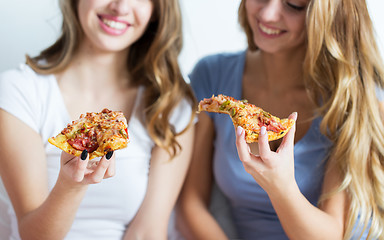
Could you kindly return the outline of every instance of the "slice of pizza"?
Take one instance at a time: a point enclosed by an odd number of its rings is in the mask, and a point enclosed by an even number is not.
[[[260,108],[247,102],[246,100],[237,100],[231,97],[220,94],[221,95],[215,96],[214,95],[210,98],[206,98],[200,101],[198,108],[199,112],[202,111],[222,113],[229,114],[235,126],[241,126],[245,131],[245,138],[248,143],[257,142],[261,127],[265,125],[267,132],[269,141],[276,140],[284,136],[294,124],[294,120],[290,119],[281,119],[272,115]]]
[[[78,157],[84,149],[88,151],[90,160],[94,158],[104,156],[108,151],[113,151],[127,147],[129,140],[127,125],[127,121],[122,112],[120,111],[113,111],[105,109],[98,113],[90,113],[82,114],[79,119],[74,121],[61,131],[56,137],[52,137],[48,139],[48,142],[68,153]]]

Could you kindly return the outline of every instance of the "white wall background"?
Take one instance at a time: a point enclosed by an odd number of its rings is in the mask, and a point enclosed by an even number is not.
[[[0,0],[0,72],[7,69],[17,66],[20,62],[24,62],[24,58],[25,54],[35,55],[54,42],[60,31],[60,25],[61,19],[56,0],[11,0],[13,1]],[[242,49],[247,45],[244,37],[237,22],[237,10],[240,0],[180,0],[184,18],[184,48],[181,54],[180,59],[181,66],[184,73],[188,74],[198,59],[208,54],[225,51],[233,51]],[[381,13],[384,8],[384,1],[380,0],[367,0],[369,9],[377,31],[379,44],[382,55],[384,57],[384,15]]]
[[[20,62],[24,62],[25,54],[36,55],[42,50],[52,44],[60,32],[61,17],[57,2],[56,0],[14,0],[8,1],[4,0],[0,0],[0,71],[17,66]]]

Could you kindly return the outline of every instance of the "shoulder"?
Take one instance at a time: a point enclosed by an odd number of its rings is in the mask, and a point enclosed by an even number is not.
[[[31,127],[37,131],[38,127],[38,121],[40,118],[43,107],[42,106],[44,102],[47,102],[47,94],[56,94],[53,87],[54,83],[48,75],[39,75],[26,64],[20,64],[20,66],[14,69],[8,70],[0,74],[0,108],[12,114],[25,122]],[[46,83],[51,82],[51,85]]]
[[[227,69],[228,67],[232,67],[240,64],[244,61],[245,57],[245,51],[241,51],[237,52],[232,52],[215,54],[206,56],[200,59],[195,66],[194,71],[201,69],[209,69],[212,71],[223,69]]]
[[[20,64],[17,68],[8,70],[0,74],[0,100],[10,102],[15,101],[19,102],[21,101],[25,102],[30,105],[31,103],[36,101],[41,98],[48,93],[52,91],[52,87],[55,84],[50,80],[52,80],[51,75],[42,75],[37,73],[31,69],[28,65],[24,64]]]
[[[207,56],[201,59],[196,65],[189,77],[193,89],[198,100],[213,95],[211,94],[225,93],[228,95],[234,95],[234,88],[238,89],[241,85],[241,80],[244,68],[246,50],[238,52],[230,53],[223,53]]]
[[[177,106],[173,111],[170,117],[170,123],[174,126],[177,133],[182,131],[183,130],[187,127],[191,120],[192,114],[192,107],[191,102],[184,98]]]
[[[5,71],[0,74],[0,91],[1,99],[7,98],[9,96],[15,96],[15,94],[27,95],[30,94],[33,89],[32,79],[33,79],[32,75],[31,70],[28,66],[24,64],[20,64],[20,66],[16,68]]]
[[[18,87],[30,90],[33,90],[29,88],[31,87],[31,86],[39,84],[42,80],[47,78],[47,76],[38,74],[29,67],[28,65],[24,64],[20,64],[17,68],[11,69],[0,73],[0,86],[2,86],[1,90],[4,91],[8,91],[10,87],[14,87],[18,86]]]
[[[32,70],[27,64],[23,63],[20,63],[18,67],[7,70],[1,73],[0,72],[0,77],[3,78],[11,76],[15,77],[30,76],[35,76],[38,74]]]

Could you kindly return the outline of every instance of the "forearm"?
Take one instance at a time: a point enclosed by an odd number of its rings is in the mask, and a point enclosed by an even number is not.
[[[221,228],[218,223],[210,213],[206,207],[200,206],[194,206],[194,204],[190,204],[186,203],[185,206],[179,208],[181,222],[179,219],[178,222],[180,225],[179,227],[184,237],[191,240],[198,239],[228,239],[224,232]]]
[[[282,225],[287,235],[291,239],[310,239],[314,240],[319,239],[342,239],[343,233],[343,226],[335,218],[311,204],[300,191],[297,185],[293,185],[289,190],[282,193],[276,191],[272,194],[269,194],[270,199]]]
[[[58,239],[63,239],[69,231],[74,219],[79,206],[87,189],[87,185],[77,184],[75,187],[64,181],[58,180],[51,192],[41,206],[19,218],[19,232],[22,239],[35,239],[42,240],[47,239],[51,240]]]
[[[150,239],[163,240],[167,240],[168,226],[168,221],[165,221],[161,220],[155,216],[153,216],[149,218],[141,218],[137,220],[137,218],[134,219],[129,225],[127,230],[123,239],[126,240],[143,240]]]
[[[181,231],[186,239],[227,239],[227,237],[216,220],[210,212],[208,207],[210,202],[212,190],[213,174],[212,164],[214,144],[213,143],[215,134],[214,129],[214,125],[210,117],[205,113],[200,113],[196,129],[193,155],[190,168],[179,199],[177,212],[179,217],[177,222]]]

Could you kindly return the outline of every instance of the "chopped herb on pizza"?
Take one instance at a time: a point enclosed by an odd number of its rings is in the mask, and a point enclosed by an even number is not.
[[[294,124],[294,120],[290,119],[281,119],[272,115],[264,110],[249,103],[245,100],[237,100],[231,97],[220,94],[220,95],[204,99],[199,102],[198,110],[201,111],[224,113],[230,115],[234,125],[236,126],[241,126],[245,131],[245,138],[248,143],[257,142],[261,127],[265,125],[267,132],[269,141],[276,140],[284,136]]]
[[[114,151],[128,146],[129,138],[127,128],[127,121],[122,112],[120,111],[113,111],[105,109],[98,113],[90,113],[82,114],[79,119],[74,121],[61,131],[56,137],[52,137],[48,139],[49,142],[57,147],[70,154],[77,156],[81,155],[83,150],[87,150],[89,154],[89,159],[103,156],[110,151]]]

